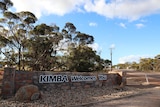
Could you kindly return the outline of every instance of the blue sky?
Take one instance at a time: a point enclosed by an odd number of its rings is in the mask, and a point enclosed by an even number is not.
[[[115,64],[135,61],[139,61],[140,58],[146,58],[150,57],[152,58],[160,53],[160,4],[160,0],[39,0],[12,0],[14,4],[14,10],[18,12],[21,11],[30,11],[34,13],[38,18],[38,24],[44,23],[51,24],[55,24],[61,28],[63,28],[66,22],[72,22],[76,26],[77,30],[91,35],[95,37],[95,43],[91,46],[99,53],[102,58],[106,59],[110,59],[110,47],[114,48],[113,49],[113,64]]]

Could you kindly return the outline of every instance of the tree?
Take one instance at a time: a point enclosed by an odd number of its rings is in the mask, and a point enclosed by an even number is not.
[[[5,52],[1,52],[6,56],[8,57],[5,57],[10,59],[10,56],[14,54],[15,54],[15,50],[20,48],[20,44],[19,46],[20,42],[17,34],[18,29],[17,31],[17,27],[16,25],[19,20],[19,17],[15,14],[11,12],[7,11],[6,10],[3,14],[4,16],[5,17],[0,19],[1,21],[0,23],[2,24],[1,31],[1,39],[2,37],[4,41],[2,42],[7,44],[3,45],[4,46],[6,47],[1,47],[5,49],[2,49],[6,51]],[[16,64],[16,62],[18,61],[14,60]],[[4,27],[7,26],[7,28]]]
[[[132,62],[130,66],[131,66],[131,69],[138,70],[139,70],[139,64],[135,62]]]
[[[7,11],[8,7],[14,5],[8,0],[1,0],[0,3],[1,8],[3,16],[0,20],[0,54],[1,54],[5,55],[3,59],[5,63],[12,66],[14,65],[18,66],[19,70],[23,69],[24,71],[25,67],[27,67],[31,68],[33,70],[50,70],[54,68],[60,68],[67,67],[65,68],[69,70],[84,71],[92,71],[101,69],[105,66],[106,62],[106,60],[101,59],[99,55],[97,55],[95,51],[87,45],[94,43],[94,37],[90,35],[85,33],[81,33],[80,31],[76,31],[76,28],[73,23],[67,22],[61,32],[59,31],[59,27],[55,25],[50,25],[50,26],[44,23],[34,26],[34,25],[37,20],[37,19],[34,14],[28,11],[24,11],[16,13],[11,12]]]
[[[22,67],[24,71],[24,64],[25,62],[24,57],[24,53],[27,53],[25,52],[26,48],[26,42],[28,38],[29,40],[30,36],[29,34],[30,30],[32,30],[34,26],[33,25],[37,20],[36,16],[32,13],[28,11],[22,11],[18,13],[15,13],[20,17],[21,23],[20,22],[19,27],[18,34],[21,35],[21,40],[22,38],[21,45],[21,49],[19,49],[19,56],[20,62],[19,60],[19,66],[21,66],[21,62],[20,64],[21,59],[23,63],[22,62]],[[22,55],[22,59],[21,57]]]
[[[8,57],[5,57],[10,59],[9,55],[10,56],[14,57],[14,60],[15,64],[18,64],[19,71],[21,68],[21,62],[23,54],[21,52],[23,51],[21,50],[25,48],[25,42],[28,38],[28,30],[31,24],[35,23],[36,19],[37,20],[35,16],[30,12],[27,12],[13,13],[9,11],[5,11],[3,14],[4,18],[1,18],[0,21],[1,25],[2,23],[1,36],[2,40],[3,38],[3,43],[6,43],[3,48],[3,50],[7,49],[7,51],[2,53],[6,56]],[[8,55],[6,54],[11,53]],[[6,41],[8,41],[8,42],[4,42]],[[7,29],[6,27],[7,25]],[[23,67],[24,69],[24,66]]]
[[[160,73],[160,55],[156,55],[158,56],[155,56],[153,64],[154,65],[154,69],[155,71],[159,71]]]
[[[87,34],[79,32],[77,32],[75,37],[74,38],[75,43],[78,45],[86,45],[91,44],[95,41],[94,40],[93,36],[91,36]]]
[[[64,28],[62,29],[62,33],[64,37],[63,41],[65,45],[66,47],[67,45],[66,54],[67,59],[68,57],[67,63],[67,67],[69,70],[84,71],[90,71],[94,69],[95,61],[90,61],[93,60],[96,56],[96,52],[92,50],[92,49],[88,47],[88,44],[92,44],[94,41],[94,37],[90,35],[76,31],[76,27],[72,23],[68,22],[69,23],[66,23]]]
[[[51,63],[53,64],[56,60],[56,56],[58,45],[63,38],[64,37],[60,34],[62,33],[57,32],[57,27],[54,26],[54,27],[44,24],[40,24],[40,25],[35,26],[33,30],[30,32],[32,36],[32,37],[28,42],[28,53],[29,51],[28,57],[29,55],[28,60],[30,63],[30,65],[28,65],[34,69],[32,70],[50,70],[52,68]],[[55,30],[56,27],[56,32]]]
[[[11,0],[0,0],[0,9],[2,12],[2,13],[6,11],[6,9],[7,11],[9,7],[13,6],[13,2],[12,4]]]
[[[131,63],[127,62],[123,63],[125,64],[121,63],[123,64],[119,64],[116,66],[120,69],[129,69],[131,65]]]
[[[140,68],[143,72],[144,71],[149,71],[154,70],[154,59],[150,58],[143,58],[141,59],[140,60],[140,64],[139,62]]]
[[[72,49],[69,54],[68,59],[67,68],[68,66],[69,70],[74,71],[83,71],[81,72],[86,71],[93,71],[94,69],[94,67],[96,63],[96,52],[92,50],[92,48],[85,46],[79,46],[79,47]]]

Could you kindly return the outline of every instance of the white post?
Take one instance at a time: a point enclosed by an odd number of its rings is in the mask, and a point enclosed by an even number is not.
[[[145,76],[147,84],[149,84],[148,77],[146,73]]]

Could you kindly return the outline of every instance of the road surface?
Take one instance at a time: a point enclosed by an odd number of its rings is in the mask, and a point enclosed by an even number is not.
[[[152,73],[134,72],[127,72],[127,86],[130,87],[134,87],[138,88],[143,91],[142,92],[137,94],[123,97],[113,99],[109,99],[99,102],[92,103],[84,105],[80,105],[79,107],[160,107],[160,73]]]

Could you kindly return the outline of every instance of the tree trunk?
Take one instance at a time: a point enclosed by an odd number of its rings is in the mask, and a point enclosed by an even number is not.
[[[19,55],[18,68],[20,70],[21,70],[20,66],[21,68],[21,46],[20,44],[19,50],[19,54],[17,55]]]

